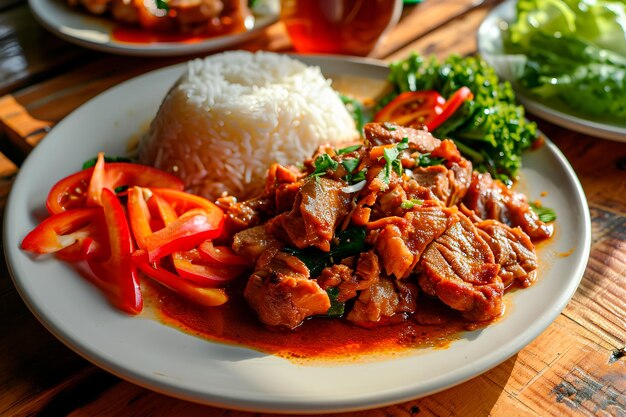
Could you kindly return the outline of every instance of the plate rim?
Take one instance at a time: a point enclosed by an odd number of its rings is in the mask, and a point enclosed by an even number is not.
[[[119,42],[113,39],[109,34],[108,42],[98,42],[71,35],[59,29],[59,23],[46,14],[42,7],[57,7],[60,11],[65,4],[61,5],[53,4],[54,0],[28,0],[29,9],[37,22],[50,32],[62,39],[73,44],[93,50],[127,56],[158,57],[170,57],[183,56],[209,52],[227,48],[244,42],[260,35],[267,28],[278,21],[279,13],[269,13],[256,16],[254,26],[250,29],[242,32],[211,37],[204,40],[192,43],[172,42],[156,42],[147,44]],[[101,16],[91,15],[85,13],[85,19],[101,19],[109,32],[114,23]],[[79,16],[83,14],[79,11],[63,10],[63,15],[74,12]]]
[[[580,242],[582,254],[574,274],[577,278],[569,281],[557,304],[553,304],[544,312],[543,325],[534,327],[532,332],[525,331],[522,338],[518,338],[515,344],[507,349],[506,355],[499,355],[496,363],[486,355],[452,379],[449,372],[430,381],[430,386],[416,394],[414,385],[403,387],[403,389],[382,390],[376,393],[369,393],[366,397],[354,395],[349,398],[319,401],[294,399],[284,399],[280,404],[270,403],[259,398],[252,398],[243,399],[226,395],[213,394],[209,395],[202,391],[189,389],[172,383],[168,384],[151,376],[135,374],[90,352],[85,352],[85,345],[69,339],[55,323],[50,323],[42,313],[39,306],[31,304],[29,296],[21,286],[12,252],[20,252],[10,240],[11,219],[16,205],[13,193],[17,194],[18,185],[25,181],[22,172],[28,172],[28,168],[38,158],[37,154],[45,152],[46,146],[36,147],[23,164],[22,169],[15,180],[5,211],[3,237],[5,255],[12,280],[20,295],[31,311],[44,326],[58,339],[87,360],[125,380],[166,395],[204,404],[247,411],[256,411],[282,413],[324,413],[354,411],[384,406],[432,394],[459,384],[481,374],[505,361],[532,341],[550,325],[565,307],[575,292],[582,278],[589,257],[591,242],[591,226],[587,202],[581,185],[565,157],[551,141],[547,140],[545,146],[560,165],[568,179],[572,183],[584,217],[584,241]],[[79,107],[61,121],[56,128],[72,121],[85,107],[104,94],[122,90],[139,78],[183,68],[185,63],[155,70],[131,79],[100,94]],[[346,63],[373,66],[379,70],[388,68],[387,64],[371,59],[338,57],[319,55],[315,56],[294,56],[310,62],[318,60],[327,63]]]
[[[596,120],[555,108],[545,104],[529,96],[522,90],[513,85],[518,99],[528,110],[536,116],[554,124],[584,134],[604,139],[620,142],[626,142],[626,124],[612,124]],[[494,55],[486,50],[485,42],[492,37],[488,35],[490,30],[500,22],[504,21],[511,22],[505,18],[510,15],[514,10],[517,0],[506,0],[491,10],[485,17],[479,26],[477,33],[477,39],[478,53],[489,63],[489,57]]]

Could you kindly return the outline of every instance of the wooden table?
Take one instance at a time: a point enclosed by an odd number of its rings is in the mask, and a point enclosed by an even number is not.
[[[548,329],[523,350],[499,366],[463,384],[428,397],[371,411],[343,415],[396,416],[450,415],[456,416],[575,415],[626,416],[626,144],[602,140],[539,121],[539,126],[559,147],[571,162],[586,192],[591,212],[593,234],[591,254],[582,283],[568,306]],[[27,153],[46,132],[29,123],[28,114],[39,120],[58,122],[78,106],[106,89],[141,73],[190,58],[132,58],[98,53],[68,44],[49,34],[35,22],[23,0],[0,0],[0,95],[10,94],[27,112],[17,114],[9,96],[0,103],[0,112],[4,121],[0,147],[0,206],[3,207],[14,176]],[[248,416],[252,414],[202,406],[161,395],[124,381],[92,365],[70,350],[48,333],[29,311],[14,288],[4,260],[0,266],[0,413],[7,415],[169,416],[174,415]],[[416,6],[405,8],[401,22],[371,56],[389,61],[405,57],[412,51],[444,57],[450,53],[469,54],[476,52],[476,29],[487,13],[498,2],[475,0],[427,0]],[[263,36],[240,46],[249,50],[291,51],[291,46],[281,23],[269,27]]]

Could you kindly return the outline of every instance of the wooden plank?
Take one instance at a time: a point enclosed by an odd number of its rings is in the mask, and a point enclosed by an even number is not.
[[[14,97],[10,95],[0,97],[0,127],[18,147],[22,148],[23,153],[27,153],[45,136],[52,126],[51,122],[44,121],[33,118],[26,110]]]
[[[454,20],[476,7],[482,4],[485,0],[439,0],[435,1],[426,1],[413,7],[405,7],[402,18],[394,30],[374,49],[370,55],[372,57],[381,59],[387,57],[394,52],[412,43],[417,39],[429,33],[449,21]]]
[[[477,49],[476,30],[489,11],[489,7],[477,7],[459,17],[452,22],[447,23],[435,32],[421,38],[411,43],[390,55],[384,58],[388,61],[393,61],[405,58],[412,52],[416,52],[426,56],[433,55],[440,59],[444,59],[451,54],[467,55],[475,53]]]
[[[52,35],[48,32],[35,21],[25,2],[0,13],[0,95],[13,91],[17,88],[39,78],[48,73],[56,72],[87,59],[95,54],[84,49],[70,44]]]

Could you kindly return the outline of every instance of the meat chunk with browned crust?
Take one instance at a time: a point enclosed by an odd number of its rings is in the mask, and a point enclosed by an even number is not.
[[[381,277],[378,281],[366,289],[360,292],[359,296],[346,319],[361,326],[369,327],[376,325],[389,324],[398,321],[403,321],[407,315],[415,311],[418,292],[417,286],[413,284],[384,277]]]
[[[324,268],[317,280],[321,288],[325,290],[332,288],[338,288],[337,302],[345,302],[357,296],[357,292],[368,288],[378,280],[381,273],[377,255],[370,251],[360,253],[355,271],[346,265],[337,264]]]
[[[428,131],[410,128],[391,123],[369,123],[364,126],[364,133],[366,141],[372,146],[385,145],[399,143],[406,137],[410,145],[411,149],[419,151],[421,153],[430,153],[440,145],[441,140],[434,137]]]
[[[260,320],[267,325],[291,329],[295,328],[310,316],[325,314],[330,307],[330,300],[328,294],[318,285],[317,281],[309,278],[309,270],[303,262],[294,256],[269,248],[258,260],[255,271],[249,279],[244,291],[244,295],[249,304],[257,313]]]
[[[423,253],[420,263],[423,271],[418,280],[420,286],[425,293],[437,297],[443,302],[452,308],[461,312],[466,319],[473,321],[485,321],[493,319],[502,314],[503,307],[502,302],[504,286],[499,276],[500,265],[495,262],[494,256],[489,246],[480,236],[477,230],[468,218],[460,213],[456,213],[454,222],[444,233],[430,244]]]
[[[501,181],[495,180],[487,173],[479,173],[475,172],[469,189],[463,201],[466,207],[471,209],[483,220],[494,219],[513,227],[518,226],[532,239],[545,239],[551,237],[553,233],[553,226],[542,222],[537,215],[531,208],[526,198],[523,194],[515,192],[506,187]]]
[[[505,287],[511,286],[514,282],[521,287],[528,287],[535,281],[538,264],[536,254],[533,243],[528,236],[518,227],[512,228],[494,220],[487,220],[476,224],[479,233],[490,247],[494,255],[495,262],[501,265],[499,276],[502,280]]]
[[[256,263],[259,258],[266,250],[271,248],[282,249],[284,243],[275,238],[273,234],[270,233],[266,224],[253,227],[244,230],[234,235],[233,240],[232,249],[240,256],[250,261],[250,263]]]
[[[293,208],[290,212],[279,215],[270,221],[272,232],[298,248],[302,249],[313,246],[327,253],[330,249],[330,243],[334,236],[335,228],[349,212],[349,198],[342,190],[343,186],[341,182],[323,178],[313,178],[304,182],[296,196]]]
[[[423,205],[418,205],[408,212],[401,218],[387,218],[375,241],[375,249],[380,258],[386,274],[401,279],[407,278],[414,269],[420,259],[425,248],[445,231],[449,226],[453,210],[444,208],[436,204],[427,202]],[[376,222],[371,224],[375,226]]]

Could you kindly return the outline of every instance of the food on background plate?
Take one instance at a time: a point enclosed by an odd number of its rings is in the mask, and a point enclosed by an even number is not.
[[[622,1],[555,0],[548,2],[532,0],[520,0],[516,6],[516,16],[503,34],[504,55],[488,57],[502,74],[507,74],[521,91],[543,101],[553,101],[557,107],[589,116],[598,116],[615,121],[626,121],[626,38],[626,4]]]
[[[105,16],[122,25],[132,27],[137,27],[149,31],[183,33],[197,35],[208,35],[241,32],[245,30],[245,20],[251,16],[247,0],[67,0],[70,6],[79,7],[92,14]]]
[[[261,192],[267,167],[274,162],[285,164],[307,158],[320,145],[326,143],[337,144],[358,138],[354,122],[337,93],[322,75],[318,67],[310,67],[288,56],[263,52],[251,53],[237,50],[190,62],[186,73],[169,92],[151,125],[149,133],[142,140],[139,147],[139,161],[174,174],[183,179],[187,191],[213,199],[225,192],[243,199]]]

